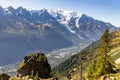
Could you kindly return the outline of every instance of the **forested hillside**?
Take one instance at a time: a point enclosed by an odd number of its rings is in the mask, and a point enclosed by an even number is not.
[[[120,31],[118,31],[120,30],[116,31],[110,34],[107,34],[107,32],[104,33],[100,40],[97,41],[93,43],[80,52],[78,54],[74,55],[60,64],[60,65],[55,68],[54,69],[54,73],[56,70],[58,74],[59,72],[59,76],[61,76],[62,76],[62,80],[64,75],[64,79],[66,78],[68,79],[73,78],[71,79],[76,80],[78,79],[78,75],[80,75],[79,71],[80,63],[83,63],[82,64],[82,70],[83,78],[84,78],[88,77],[88,73],[90,71],[92,71],[89,68],[93,67],[95,71],[95,68],[99,68],[98,69],[101,67],[99,66],[103,65],[100,71],[96,71],[98,70],[96,69],[95,74],[92,73],[93,72],[89,73],[90,74],[94,74],[89,76],[91,76],[92,78],[87,80],[94,80],[93,78],[94,77],[96,77],[96,79],[94,79],[96,80],[102,76],[111,74],[115,76],[117,73],[117,76],[119,75],[120,61]],[[82,62],[80,62],[80,55],[82,58],[81,57],[82,61]],[[105,70],[106,63],[107,65],[106,69]],[[97,65],[97,64],[101,64],[101,65]],[[117,80],[118,77],[116,77]],[[60,78],[61,78],[61,77],[58,77]],[[102,61],[104,62],[101,62]]]

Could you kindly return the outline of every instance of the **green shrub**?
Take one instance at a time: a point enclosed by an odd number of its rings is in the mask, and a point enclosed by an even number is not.
[[[13,76],[9,79],[12,80],[19,80],[14,76]]]
[[[33,79],[34,80],[39,80],[38,71]]]

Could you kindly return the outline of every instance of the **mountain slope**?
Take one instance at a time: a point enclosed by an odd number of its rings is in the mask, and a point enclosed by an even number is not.
[[[77,54],[76,54],[72,56],[68,59],[64,61],[52,70],[54,70],[55,71],[53,72],[58,71],[63,78],[64,76],[68,78],[72,77],[73,78],[77,78],[78,80],[78,74],[79,76],[78,70],[79,72],[79,68],[80,60],[79,62],[80,58],[80,54],[82,54],[82,67],[83,73],[85,73],[87,69],[87,68],[91,63],[92,60],[96,59],[96,57],[100,51],[99,49],[101,44],[100,40],[98,41],[93,43]],[[119,62],[120,56],[119,52],[120,46],[120,37],[119,39],[120,35],[119,36],[120,32],[119,30],[117,31],[116,31],[110,34],[110,45],[111,49],[109,53],[107,54],[110,54],[113,60],[116,64],[120,64],[120,60]]]

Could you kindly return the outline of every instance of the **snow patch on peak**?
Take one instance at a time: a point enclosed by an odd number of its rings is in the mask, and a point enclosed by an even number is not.
[[[57,16],[57,12],[54,10],[52,10],[48,9],[47,12],[51,15],[56,18]]]
[[[79,28],[79,18],[78,18],[74,21],[76,21],[76,27]]]
[[[75,34],[76,32],[72,30],[69,26],[66,26],[66,27],[71,33]]]
[[[12,9],[14,8],[10,7],[7,7],[9,8],[4,8],[5,15],[6,14],[11,14],[12,13]]]
[[[56,9],[55,11],[57,12],[65,15],[75,13],[73,11],[60,9]]]
[[[49,14],[56,18],[58,16],[61,18],[59,19],[70,20],[70,18],[78,14],[72,11],[64,10],[60,9],[48,10],[50,9],[47,10]]]
[[[10,9],[6,8],[4,10],[5,14],[11,14],[12,12],[8,10]]]
[[[77,28],[79,28],[80,24],[79,26],[79,20],[83,14],[84,13],[78,13],[76,17],[75,23]]]
[[[56,12],[61,15],[66,19],[64,20],[70,20],[71,18],[72,17],[76,15],[78,13],[72,12],[74,11],[70,11],[58,9],[57,8]]]
[[[78,13],[77,16],[78,17],[80,17],[85,14],[82,13]]]

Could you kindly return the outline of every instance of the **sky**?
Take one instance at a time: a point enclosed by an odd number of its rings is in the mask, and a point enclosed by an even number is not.
[[[0,5],[4,8],[9,7],[7,6],[11,6],[15,8],[20,7],[20,6],[25,8],[29,10],[39,10],[44,8],[49,9],[60,9],[71,10],[79,13],[83,13],[94,18],[95,19],[101,20],[106,22],[110,22],[112,24],[116,26],[119,26],[120,28],[120,0],[0,0]]]

